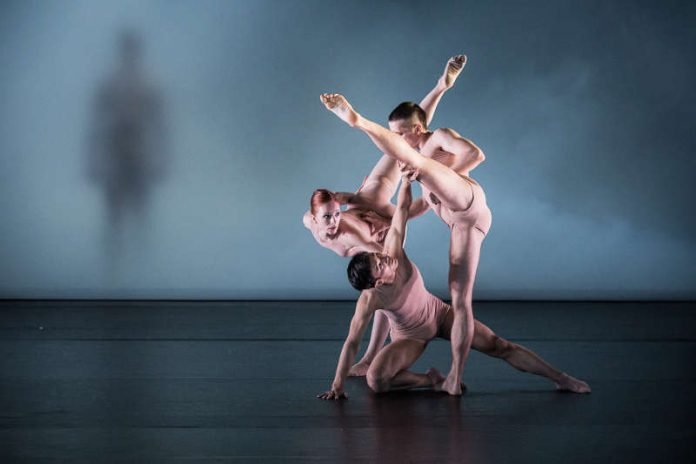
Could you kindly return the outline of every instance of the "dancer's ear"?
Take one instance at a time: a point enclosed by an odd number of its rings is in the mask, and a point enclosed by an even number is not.
[[[382,286],[384,283],[382,279],[378,279],[375,281],[374,288],[378,288]]]

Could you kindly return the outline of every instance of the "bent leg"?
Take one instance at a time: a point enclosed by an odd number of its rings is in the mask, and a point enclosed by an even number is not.
[[[326,107],[351,126],[359,129],[366,133],[381,151],[400,162],[408,164],[419,171],[419,181],[435,194],[446,207],[453,210],[466,210],[470,204],[473,197],[473,193],[470,184],[459,176],[455,171],[432,159],[423,156],[409,145],[402,137],[380,125],[361,116],[354,110],[343,96],[336,94],[323,94],[322,101]]]
[[[417,374],[407,370],[418,358],[424,351],[426,343],[419,340],[403,339],[392,342],[381,350],[372,363],[367,373],[367,383],[374,392],[382,392],[423,387],[434,387],[433,378],[427,374]]]

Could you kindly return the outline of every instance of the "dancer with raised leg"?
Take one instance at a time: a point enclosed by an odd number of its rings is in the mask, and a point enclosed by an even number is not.
[[[454,315],[452,334],[452,364],[442,389],[453,395],[461,394],[461,378],[463,367],[471,346],[474,330],[472,300],[473,286],[483,240],[491,225],[491,214],[486,204],[484,191],[479,184],[472,179],[431,158],[424,156],[414,149],[412,145],[421,146],[422,150],[434,153],[451,151],[445,134],[454,138],[454,132],[440,131],[415,134],[403,132],[403,137],[365,118],[355,111],[344,97],[338,94],[322,94],[321,99],[325,106],[350,126],[361,130],[366,133],[381,151],[413,169],[417,178],[425,189],[424,197],[439,216],[451,229],[449,285]],[[470,164],[477,165],[481,159],[471,158]]]
[[[322,399],[345,399],[344,382],[348,375],[366,375],[368,384],[373,391],[378,392],[416,388],[430,388],[440,392],[446,379],[433,367],[422,375],[408,370],[423,352],[429,341],[437,337],[451,339],[455,317],[451,307],[427,291],[418,267],[409,260],[403,248],[403,243],[411,200],[410,179],[402,181],[396,210],[381,253],[361,253],[352,258],[348,268],[348,277],[353,287],[361,291],[347,337],[342,348],[331,389],[317,396]],[[553,381],[558,389],[582,393],[591,391],[587,384],[557,370],[526,348],[498,337],[491,329],[478,321],[474,321],[473,348],[486,354],[503,359],[517,369],[546,377]],[[388,323],[375,321],[369,347],[361,362],[351,367],[359,348],[363,333],[372,317],[379,313],[389,319]],[[392,342],[381,348],[391,327]]]
[[[310,200],[310,209],[304,214],[303,223],[320,245],[333,251],[340,256],[353,256],[360,252],[380,251],[395,209],[391,201],[397,188],[400,173],[395,159],[387,155],[383,155],[372,170],[356,193],[336,192],[324,189],[318,189],[314,191]],[[436,84],[420,103],[426,125],[433,117],[440,100],[446,91],[452,88],[467,61],[465,55],[457,55],[450,58]],[[416,217],[426,212],[429,206],[422,198],[413,203],[408,217]],[[348,206],[345,211],[340,208],[344,205]]]

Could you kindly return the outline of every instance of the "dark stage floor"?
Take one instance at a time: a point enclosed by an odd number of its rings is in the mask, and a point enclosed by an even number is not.
[[[549,381],[516,371],[500,361],[473,352],[464,372],[469,391],[462,399],[425,391],[373,395],[362,378],[348,382],[349,401],[325,403],[314,396],[329,387],[354,304],[346,302],[4,302],[0,303],[0,462],[170,463],[177,462],[381,462],[465,463],[618,462],[684,463],[696,461],[695,393],[696,303],[521,303],[481,302],[475,305],[475,316],[505,337],[526,345],[559,368],[590,382],[592,395],[557,394]],[[420,371],[432,365],[446,371],[450,362],[448,342],[433,341],[416,367]]]

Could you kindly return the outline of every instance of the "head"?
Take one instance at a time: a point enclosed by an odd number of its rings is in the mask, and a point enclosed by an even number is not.
[[[310,210],[313,222],[319,226],[320,232],[330,235],[334,234],[338,231],[338,227],[340,223],[341,213],[340,205],[336,198],[334,193],[325,189],[317,189],[312,194],[310,202]]]
[[[390,114],[388,119],[390,130],[402,136],[410,146],[415,147],[419,144],[421,138],[427,131],[427,116],[424,110],[418,104],[411,102],[403,102],[396,107]]]
[[[364,252],[356,255],[351,259],[347,269],[348,278],[352,286],[356,289],[360,291],[392,284],[395,280],[398,264],[397,260],[383,253],[368,253]]]

